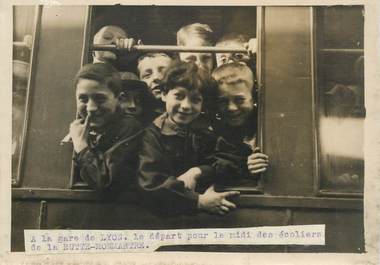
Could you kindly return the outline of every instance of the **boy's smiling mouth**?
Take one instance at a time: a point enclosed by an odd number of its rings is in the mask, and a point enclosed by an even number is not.
[[[181,112],[177,112],[178,114],[183,115],[189,116],[195,114],[191,112],[192,113]]]

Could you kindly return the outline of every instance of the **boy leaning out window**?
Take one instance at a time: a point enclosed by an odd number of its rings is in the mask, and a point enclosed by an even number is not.
[[[226,199],[229,197],[240,193],[234,191],[219,193],[215,192],[213,186],[214,168],[208,164],[206,159],[212,152],[215,145],[215,138],[209,128],[204,122],[199,122],[203,105],[208,101],[214,87],[214,83],[208,74],[201,70],[193,63],[178,62],[170,67],[166,74],[162,98],[165,103],[166,112],[154,120],[153,124],[145,130],[140,157],[138,176],[138,182],[142,192],[144,204],[162,214],[171,214],[193,213],[199,210],[203,210],[211,213],[224,214],[237,206]]]

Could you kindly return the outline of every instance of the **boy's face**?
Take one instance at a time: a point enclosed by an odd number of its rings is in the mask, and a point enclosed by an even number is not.
[[[238,62],[243,63],[249,66],[250,56],[246,53],[216,53],[216,60],[217,66],[219,66],[225,64],[234,62]],[[229,46],[227,47],[239,48],[244,47],[242,43],[236,40],[230,40],[232,41],[218,43],[216,46],[218,47]]]
[[[124,112],[125,113],[130,115],[137,116],[141,115],[143,111],[141,96],[140,92],[136,90],[132,90],[134,91],[130,91],[122,92],[119,97],[120,106]]]
[[[211,73],[213,69],[213,57],[212,53],[201,53],[181,52],[183,53],[179,53],[180,60],[186,62],[191,62],[195,63],[198,67],[204,69],[207,73]],[[186,42],[186,46],[212,46],[212,45],[199,38],[188,38]]]
[[[80,79],[77,84],[76,91],[77,111],[81,119],[85,119],[89,113],[91,113],[90,122],[90,127],[97,129],[102,127],[108,123],[113,117],[116,111],[118,104],[118,99],[111,90],[104,85],[99,83],[98,81],[85,79]]]
[[[238,83],[230,84],[225,84],[219,85],[218,90],[219,94],[218,99],[218,109],[221,115],[222,120],[224,120],[227,125],[234,127],[241,126],[245,124],[253,110],[254,106],[254,102],[252,96],[251,89],[243,81]]]
[[[116,44],[116,40],[119,38],[124,38],[128,37],[124,30],[118,27],[114,26],[104,26],[100,31],[95,34],[93,43],[96,44]],[[99,60],[104,62],[117,60],[117,56],[114,52],[108,51],[95,51],[94,54],[95,54],[95,58]]]
[[[172,61],[171,57],[163,56],[158,56],[156,57],[146,57],[141,60],[138,65],[139,75],[141,81],[145,82],[156,99],[161,99],[161,93],[160,86],[167,70]]]
[[[188,90],[181,86],[177,86],[170,90],[169,90],[167,94],[163,94],[162,100],[166,103],[166,110],[168,114],[170,119],[179,125],[186,125],[190,123],[201,113],[203,98],[200,92],[196,89],[192,90]]]

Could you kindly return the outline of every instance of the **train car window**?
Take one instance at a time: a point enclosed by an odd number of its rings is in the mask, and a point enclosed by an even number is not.
[[[22,155],[22,150],[24,138],[24,133],[26,130],[26,117],[27,101],[29,90],[29,85],[31,77],[31,73],[33,42],[34,42],[36,27],[37,9],[33,6],[15,6],[13,9],[13,51],[12,92],[12,163],[12,185],[17,186],[20,181],[20,170]]]
[[[316,59],[317,65],[316,90],[318,114],[317,112],[319,151],[319,191],[325,194],[346,194],[359,194],[363,192],[364,178],[363,128],[365,115],[364,98],[364,16],[364,10],[362,6],[340,7],[319,7],[316,12],[316,40],[317,48]]]
[[[118,31],[119,37],[125,37],[137,39],[141,39],[144,45],[177,45],[176,33],[182,26],[197,22],[209,25],[214,33],[214,37],[213,44],[208,46],[214,46],[215,41],[227,35],[234,34],[247,36],[250,38],[256,38],[256,7],[241,7],[193,6],[176,7],[166,6],[91,6],[90,11],[86,40],[88,48],[93,43],[98,41],[96,34],[100,30],[109,25],[123,29]],[[121,72],[131,72],[138,75],[137,68],[137,60],[141,53],[135,52],[127,53],[119,52],[117,61],[114,66]],[[77,172],[73,172],[70,185],[74,188],[84,188],[86,185],[80,179]],[[84,59],[83,63],[89,63],[94,62],[94,58],[95,52],[89,48],[84,51]],[[253,181],[247,186],[256,186],[258,181]],[[178,55],[172,52],[170,55],[175,57]],[[214,65],[216,65],[215,57],[214,59]]]

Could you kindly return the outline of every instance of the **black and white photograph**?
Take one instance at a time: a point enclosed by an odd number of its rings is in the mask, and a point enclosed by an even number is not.
[[[368,178],[377,178],[365,169],[365,124],[368,113],[365,74],[365,27],[367,8],[364,4],[308,5],[298,6],[234,5],[130,5],[126,4],[90,5],[13,5],[12,89],[11,217],[10,252],[24,252],[24,229],[60,230],[156,230],[260,227],[306,225],[325,225],[324,245],[242,244],[215,244],[167,245],[157,248],[157,252],[292,253],[366,253],[364,197]]]

